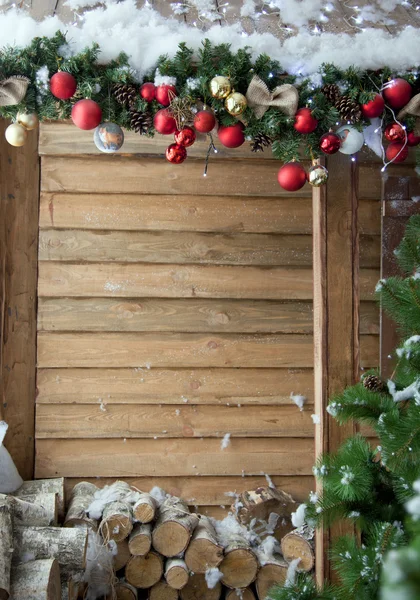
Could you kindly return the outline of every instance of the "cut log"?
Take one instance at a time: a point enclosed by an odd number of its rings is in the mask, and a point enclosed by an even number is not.
[[[106,600],[137,600],[138,596],[137,589],[128,583],[124,581],[120,581],[115,584],[113,589],[115,593],[107,595]]]
[[[175,497],[168,497],[160,507],[158,517],[152,533],[152,540],[154,548],[161,554],[166,557],[171,557],[176,556],[184,552],[187,547],[193,532],[199,521],[199,517],[195,514],[190,512],[186,503],[180,499]]]
[[[17,564],[28,561],[28,555],[34,560],[40,559],[55,558],[59,561],[61,573],[84,570],[85,566],[88,535],[87,528],[72,528],[37,527],[29,528],[19,526],[14,528],[14,544],[13,563]]]
[[[194,531],[189,545],[185,554],[185,562],[190,571],[194,573],[205,573],[207,569],[218,567],[223,559],[223,547],[218,544],[215,530],[211,522],[208,517],[201,516],[198,524]]]
[[[245,588],[247,589],[235,590],[227,590],[225,598],[225,600],[256,600],[256,598],[254,592],[249,588]]]
[[[11,598],[14,600],[61,600],[61,592],[60,569],[57,559],[45,559],[41,560],[33,561],[18,565],[12,569],[11,580]]]
[[[131,554],[129,549],[128,540],[126,539],[120,542],[116,542],[112,541],[110,544],[111,550],[113,554],[113,562],[114,570],[117,571],[125,567],[131,557]]]
[[[155,519],[158,506],[157,502],[150,494],[146,493],[141,493],[139,498],[134,505],[133,510],[134,518],[141,523],[149,523]]]
[[[315,561],[314,546],[314,539],[315,533],[314,529],[306,526],[304,526],[285,535],[281,542],[281,547],[282,553],[286,561],[290,563],[294,559],[300,558],[297,570],[301,572],[309,572],[314,566]]]
[[[177,558],[172,558],[167,560],[165,567],[165,579],[169,586],[177,590],[181,589],[187,585],[189,578],[189,571],[187,566],[184,560]]]
[[[56,493],[58,498],[58,517],[60,520],[64,519],[65,513],[65,501],[64,478],[56,478],[52,479],[42,479],[31,481],[24,481],[22,485],[13,495],[17,497],[23,498],[27,496],[35,496],[39,494],[45,494]]]
[[[225,549],[225,556],[219,568],[223,574],[222,583],[230,588],[237,589],[242,589],[248,587],[255,579],[259,568],[258,560],[256,555],[245,538],[238,534],[231,534],[229,543]]]
[[[10,580],[12,553],[14,545],[13,542],[13,507],[10,498],[2,495],[3,500],[0,500],[0,600],[8,600],[10,593]]]
[[[283,585],[286,579],[288,564],[279,554],[274,558],[263,559],[259,558],[262,565],[258,573],[256,583],[256,587],[259,600],[264,600],[267,596],[270,589],[275,585]]]
[[[219,581],[213,589],[209,589],[206,582],[204,574],[195,574],[190,577],[188,583],[180,592],[180,596],[181,600],[219,600],[222,592],[222,586]]]
[[[106,505],[103,512],[103,519],[100,526],[101,532],[104,539],[107,543],[111,540],[118,542],[128,537],[132,529],[132,515],[130,506],[124,502],[116,501]]]
[[[152,530],[150,525],[146,523],[138,523],[135,524],[131,533],[130,534],[128,544],[129,550],[131,554],[136,555],[144,556],[150,551],[151,547],[152,534],[151,533]]]
[[[39,494],[38,496],[21,498],[8,496],[10,500],[13,511],[13,521],[15,525],[32,526],[44,526],[55,525],[57,522],[57,494]],[[5,500],[7,496],[0,494],[0,503]],[[37,503],[30,502],[29,500],[36,497]]]
[[[125,571],[126,580],[132,585],[141,589],[146,589],[151,587],[157,583],[161,579],[163,572],[163,562],[161,557],[155,552],[151,552],[145,556],[133,556],[127,564]]]
[[[153,586],[149,591],[149,600],[178,600],[179,595],[177,590],[169,586],[166,582],[162,580]]]
[[[72,527],[76,525],[87,525],[96,531],[98,526],[97,520],[89,517],[86,512],[94,497],[95,492],[99,489],[94,484],[87,482],[80,482],[74,486],[72,491],[68,509],[64,522],[64,527]]]

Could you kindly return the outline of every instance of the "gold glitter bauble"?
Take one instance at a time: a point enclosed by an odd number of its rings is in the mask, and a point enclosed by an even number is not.
[[[243,113],[247,106],[247,102],[246,97],[242,94],[237,92],[233,92],[226,98],[225,103],[225,107],[227,111],[233,116],[238,116]]]
[[[231,83],[229,78],[224,76],[215,76],[210,82],[210,91],[213,97],[217,99],[223,99],[227,97],[231,92]]]
[[[323,185],[327,182],[328,178],[328,171],[324,166],[320,165],[313,165],[309,170],[307,175],[308,181],[313,187],[319,187]]]

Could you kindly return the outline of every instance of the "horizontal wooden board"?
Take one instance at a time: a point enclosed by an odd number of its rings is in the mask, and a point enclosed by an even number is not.
[[[170,333],[47,333],[39,332],[38,337],[38,367],[219,367],[313,367],[313,357],[312,336],[272,334],[262,335],[220,334],[208,335],[196,333],[180,334]]]
[[[210,437],[222,438],[228,432],[233,437],[314,437],[314,427],[311,417],[313,406],[307,405],[302,411],[295,405],[271,406],[210,406],[200,405],[168,406],[121,404],[114,405],[103,399],[95,405],[52,405],[40,404],[37,409],[36,430],[36,438],[171,438]]]
[[[212,298],[297,299],[307,300],[312,298],[312,269],[304,268],[235,266],[134,264],[95,263],[87,265],[78,265],[67,263],[39,262],[38,296],[131,297],[191,297]],[[370,285],[373,290],[373,280]]]
[[[260,487],[267,486],[268,482],[263,474],[258,476],[234,477],[230,476],[218,477],[167,477],[169,476],[150,478],[125,478],[125,481],[138,490],[149,492],[155,485],[170,494],[184,499],[190,504],[197,504],[201,506],[210,506],[229,505],[233,500],[232,496],[227,494],[237,494]],[[290,494],[298,502],[304,502],[307,498],[309,492],[314,490],[315,482],[313,476],[272,476],[272,482],[276,487]],[[115,480],[114,478],[65,478],[65,485],[66,497],[70,497],[71,491],[76,484],[82,481],[88,481],[99,487],[112,484]]]
[[[382,181],[391,175],[393,176],[408,177],[415,177],[415,164],[395,164],[389,165],[384,173],[381,172],[381,165],[373,163],[363,163],[359,165],[359,197],[365,199],[370,198],[380,200],[381,198]]]
[[[313,369],[231,369],[227,368],[221,369],[130,369],[72,368],[70,369],[39,369],[37,379],[37,403],[55,404],[98,403],[99,397],[110,403],[157,404],[181,404],[189,402],[195,404],[291,404],[290,394],[294,392],[304,395],[311,401],[313,397]]]
[[[40,228],[80,229],[101,230],[183,231],[232,233],[237,232],[292,234],[310,234],[312,230],[311,198],[298,196],[277,198],[188,195],[178,195],[175,202],[173,196],[167,195],[113,194],[85,194],[45,193],[41,194],[40,207]],[[380,201],[362,200],[359,204],[359,224],[361,233],[368,235],[380,235]]]
[[[40,478],[54,477],[58,475],[65,477],[114,477],[165,476],[169,473],[173,476],[227,475],[259,475],[266,473],[273,475],[311,475],[314,461],[314,449],[313,440],[309,438],[253,439],[252,444],[246,439],[239,438],[233,439],[229,447],[222,452],[219,439],[204,438],[200,439],[106,439],[69,440],[55,439],[37,440],[37,457],[35,477]]]
[[[281,189],[276,178],[279,166],[277,161],[255,160],[251,163],[243,158],[232,161],[218,161],[213,171],[210,169],[207,177],[203,177],[203,160],[189,159],[181,166],[171,164],[159,157],[143,158],[104,155],[88,157],[66,157],[44,156],[41,161],[42,174],[41,191],[48,192],[108,193],[116,190],[120,193],[136,193],[140,190],[145,194],[185,194],[186,188],[189,195],[218,195],[222,192],[228,196],[266,196],[271,197],[290,196],[290,192]],[[299,196],[311,196],[311,186],[307,185],[299,192]],[[112,186],[109,175],[112,171]]]
[[[359,326],[360,330],[360,334],[379,334],[379,306],[376,302],[372,301],[360,301],[359,312],[360,323]]]

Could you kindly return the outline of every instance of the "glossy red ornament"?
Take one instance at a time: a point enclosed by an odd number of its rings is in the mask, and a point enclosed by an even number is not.
[[[189,147],[195,143],[196,137],[196,133],[191,127],[187,126],[182,129],[176,132],[174,137],[176,144],[181,145],[185,147]]]
[[[419,143],[420,145],[420,136],[415,135],[414,132],[409,132],[407,135],[407,145],[410,146],[417,146]]]
[[[398,142],[393,142],[389,144],[386,150],[386,156],[387,160],[396,163],[400,163],[404,161],[408,156],[408,145],[404,146],[404,143]]]
[[[76,91],[77,85],[76,79],[69,72],[61,71],[56,73],[51,77],[50,82],[50,90],[53,95],[58,98],[64,100],[68,99],[72,97]]]
[[[365,104],[361,105],[361,108],[363,116],[370,119],[378,117],[382,114],[385,108],[385,103],[383,98],[380,94],[376,94],[374,99]]]
[[[243,131],[243,124],[239,122],[235,124],[230,126],[220,126],[217,133],[220,141],[225,147],[232,148],[236,148],[242,145],[245,141],[245,137]]]
[[[304,134],[308,134],[313,132],[316,128],[319,122],[312,116],[311,109],[307,108],[301,108],[296,112],[295,117],[294,127],[299,133]]]
[[[155,99],[156,95],[156,87],[152,82],[148,82],[143,84],[140,88],[140,96],[145,100],[148,102],[152,102]]]
[[[167,109],[161,109],[155,114],[154,121],[154,127],[158,133],[165,135],[169,135],[174,133],[177,129],[176,122],[174,118]]]
[[[207,133],[213,130],[216,124],[216,118],[213,112],[206,110],[200,110],[196,115],[194,119],[194,126],[196,130],[202,133]]]
[[[85,130],[91,130],[96,128],[102,121],[102,111],[99,105],[94,101],[90,99],[81,99],[72,106],[71,117],[74,124],[79,128]]]
[[[175,164],[181,164],[187,157],[187,152],[184,146],[174,143],[169,146],[166,151],[166,158],[170,163]]]
[[[163,84],[156,87],[155,96],[157,101],[164,106],[169,106],[172,97],[177,95],[177,92],[175,86],[167,84]]]
[[[298,162],[290,162],[281,167],[278,173],[278,182],[282,188],[288,191],[296,191],[302,188],[307,180],[307,175],[305,170],[302,165]]]
[[[406,138],[406,133],[404,128],[396,122],[390,124],[386,127],[384,131],[384,135],[387,140],[391,142],[395,142],[399,141],[404,143]]]
[[[341,138],[336,134],[332,132],[328,132],[321,137],[320,140],[319,146],[323,153],[331,155],[339,151],[341,144]]]
[[[383,92],[383,96],[387,104],[392,108],[397,109],[401,108],[406,105],[409,101],[412,95],[412,88],[410,84],[405,80],[400,78],[396,78],[386,83]]]

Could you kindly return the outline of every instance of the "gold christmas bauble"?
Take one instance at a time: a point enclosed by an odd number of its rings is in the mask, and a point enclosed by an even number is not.
[[[17,118],[18,123],[25,127],[27,130],[31,130],[35,129],[38,125],[38,117],[36,113],[18,113]]]
[[[225,107],[227,111],[233,116],[238,116],[243,113],[247,106],[247,102],[246,97],[242,94],[237,92],[233,92],[226,98],[225,103]]]
[[[315,164],[309,169],[307,177],[310,184],[314,187],[319,187],[323,185],[327,182],[328,178],[328,171],[324,166]]]
[[[5,132],[5,136],[8,143],[13,146],[18,147],[23,146],[25,143],[27,135],[27,131],[23,126],[18,123],[13,123],[8,126]]]
[[[231,83],[229,78],[224,76],[215,76],[210,82],[210,91],[213,97],[217,99],[223,99],[227,97],[231,92]]]

